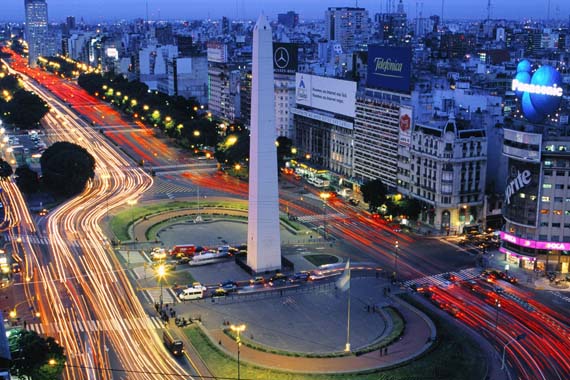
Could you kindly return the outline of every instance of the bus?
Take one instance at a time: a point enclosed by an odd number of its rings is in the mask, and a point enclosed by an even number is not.
[[[192,260],[188,264],[191,266],[196,266],[210,264],[220,262],[228,258],[230,254],[222,252],[218,253],[209,252],[193,256]]]
[[[190,300],[200,299],[203,298],[204,293],[204,289],[201,287],[191,287],[186,289],[185,289],[178,295],[179,299],[183,301]]]
[[[174,256],[179,258],[179,256],[190,257],[191,257],[195,254],[196,250],[196,246],[193,244],[182,244],[178,245],[174,245],[172,249],[169,252],[170,256]]]
[[[322,188],[327,187],[330,185],[330,181],[317,177],[313,177],[312,179],[311,177],[307,179],[308,183],[318,188]]]
[[[163,340],[164,344],[169,351],[175,356],[182,356],[184,352],[184,346],[182,341],[176,337],[170,332],[166,330],[163,333]]]

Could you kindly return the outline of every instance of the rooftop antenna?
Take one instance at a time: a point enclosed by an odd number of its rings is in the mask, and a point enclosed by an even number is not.
[[[551,0],[548,0],[547,18],[547,21],[551,20],[550,19],[550,12],[551,4]]]
[[[146,25],[148,29],[149,19],[149,14],[148,5],[148,1],[146,1]]]
[[[491,0],[488,0],[487,9],[487,20],[489,21],[491,18]]]
[[[444,0],[442,0],[441,11],[441,24],[443,27],[444,13]]]

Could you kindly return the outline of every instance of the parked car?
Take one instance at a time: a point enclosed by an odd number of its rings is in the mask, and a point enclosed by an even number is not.
[[[208,288],[199,282],[193,282],[189,287],[200,289],[203,289],[201,290],[206,291],[207,289]]]
[[[229,280],[228,280],[219,284],[220,288],[221,288],[227,292],[233,292],[237,290],[238,286],[236,282]]]
[[[289,282],[293,283],[304,282],[308,281],[309,279],[309,272],[298,272],[293,275],[289,277]]]
[[[227,292],[228,293],[225,289],[221,288],[217,288],[212,294],[212,298],[223,297],[227,296]]]
[[[272,287],[285,285],[287,281],[287,277],[284,274],[280,273],[276,273],[275,275],[271,277],[268,283],[269,283],[269,286],[273,286]]]
[[[258,276],[250,280],[250,285],[264,285],[266,282],[265,278],[262,276]]]

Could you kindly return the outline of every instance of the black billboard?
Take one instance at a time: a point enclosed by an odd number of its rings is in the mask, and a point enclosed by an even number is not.
[[[408,47],[391,47],[376,45],[368,45],[368,54],[367,87],[388,90],[405,93],[410,93],[411,77],[411,70],[412,50]]]
[[[516,224],[525,226],[536,227],[537,221],[537,209],[540,193],[540,163],[531,163],[520,161],[509,157],[508,162],[508,172],[507,183],[504,196],[504,218]]]
[[[298,70],[298,45],[291,43],[279,43],[273,42],[273,55],[274,73],[279,74],[295,74]]]

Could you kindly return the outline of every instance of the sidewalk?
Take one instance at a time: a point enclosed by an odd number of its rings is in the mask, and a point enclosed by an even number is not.
[[[311,373],[338,373],[380,369],[388,367],[411,360],[420,355],[428,349],[436,335],[435,326],[425,315],[406,303],[393,299],[393,306],[399,310],[406,321],[406,327],[403,335],[400,339],[389,346],[387,355],[381,356],[378,350],[359,356],[347,356],[331,358],[314,358],[285,356],[256,350],[246,346],[241,346],[240,353],[241,360],[258,366],[290,372],[306,373],[309,368]],[[212,342],[228,355],[237,357],[237,344],[220,329],[207,330],[201,326]]]

